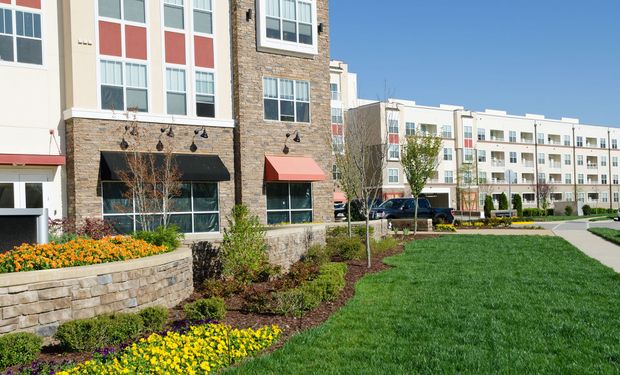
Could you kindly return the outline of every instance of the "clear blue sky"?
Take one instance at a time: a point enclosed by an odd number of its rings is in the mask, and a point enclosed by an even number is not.
[[[620,126],[620,0],[385,0],[380,2],[367,0],[331,0],[330,4],[331,42],[331,57],[349,63],[351,71],[358,73],[359,94],[362,98],[375,99],[384,97],[386,82],[391,97],[414,100],[421,105],[456,104],[473,110],[496,109],[505,110],[512,114],[537,113],[552,118],[575,117],[587,124]]]

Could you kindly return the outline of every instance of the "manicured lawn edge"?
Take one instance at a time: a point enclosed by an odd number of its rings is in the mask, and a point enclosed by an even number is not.
[[[588,231],[595,235],[596,235],[610,242],[620,246],[620,230],[618,230],[607,228],[589,228]]]

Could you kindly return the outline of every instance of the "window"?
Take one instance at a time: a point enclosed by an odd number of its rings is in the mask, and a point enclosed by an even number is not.
[[[113,18],[117,19],[121,19],[121,0],[99,0],[98,5],[98,12],[99,16]]]
[[[388,147],[388,158],[391,160],[398,160],[400,155],[399,156],[400,148],[398,144],[390,144]]]
[[[570,146],[571,144],[571,142],[570,135],[564,135],[563,138],[563,142],[564,146]]]
[[[14,52],[13,45],[14,41],[13,36],[12,11],[8,9],[4,9],[0,8],[0,60],[7,61],[14,61]]]
[[[344,139],[343,135],[333,135],[332,138],[333,148],[333,152],[339,154],[345,153],[344,152]]]
[[[517,139],[516,135],[516,131],[509,131],[509,142],[514,143],[516,143],[516,139]]]
[[[388,133],[391,134],[399,134],[399,124],[398,120],[388,120]]]
[[[582,174],[578,174],[577,183],[580,184],[584,184],[584,175]]]
[[[618,140],[616,139],[612,139],[611,142],[612,149],[617,149],[618,147]]]
[[[572,175],[570,174],[565,174],[565,184],[571,184],[572,182]]]
[[[620,194],[618,192],[614,192],[613,195],[613,201],[614,203],[618,203],[620,200]]]
[[[515,164],[517,163],[517,153],[515,152],[510,152],[510,156],[509,154],[510,159],[510,163]]]
[[[578,201],[581,202],[585,202],[585,193],[580,193],[582,192],[578,193]]]
[[[148,111],[147,71],[145,65],[117,62],[119,61],[100,60],[101,100],[101,108],[109,110],[123,110],[134,109],[141,112]],[[123,71],[123,64],[125,69]]]
[[[607,140],[604,138],[600,138],[600,143],[599,141],[600,147],[601,148],[607,148],[606,143]]]
[[[343,122],[343,112],[342,108],[331,108],[331,119],[332,123],[337,124],[342,124]]]
[[[167,91],[166,95],[167,101],[167,113],[177,115],[187,115],[186,85],[185,76],[185,71],[181,69],[167,68],[166,71]]]
[[[284,79],[270,78],[263,78],[264,92],[264,101],[265,119],[278,121],[301,122],[306,123],[310,122],[310,86],[309,82],[303,81],[296,81]]]
[[[338,181],[341,177],[341,173],[338,168],[337,165],[334,164],[332,168],[332,176],[334,181]]]
[[[0,208],[15,208],[15,189],[13,183],[0,183]]]
[[[266,8],[266,38],[308,45],[313,45],[313,8],[311,2],[299,0],[265,0]]]
[[[576,139],[576,147],[583,147],[583,137],[581,136],[577,136]]]
[[[537,143],[540,144],[545,144],[545,135],[542,133],[538,133],[537,136]]]
[[[478,183],[481,184],[486,184],[487,182],[487,173],[485,172],[479,172],[478,175]]]
[[[98,5],[98,16],[119,19],[123,19],[129,21],[143,23],[145,22],[145,4],[144,0],[122,0],[122,7],[121,4],[121,0],[99,0]],[[123,16],[121,16],[121,8],[122,10]]]
[[[170,213],[170,222],[178,227],[185,233],[192,233],[215,232],[219,231],[219,208],[218,185],[214,183],[182,182],[178,196],[172,198]],[[118,233],[128,234],[141,229],[139,212],[135,212],[133,200],[126,197],[126,188],[124,184],[117,182],[102,182],[103,210],[103,218],[113,226]],[[158,212],[153,212],[146,215],[157,224],[161,222],[162,214]]]
[[[464,162],[470,163],[473,162],[473,149],[464,149],[463,152]]]
[[[472,127],[470,126],[464,126],[464,138],[469,139],[473,138],[472,137]]]
[[[539,164],[543,164],[544,166],[545,162],[545,154],[543,153],[538,153],[538,162]]]
[[[41,14],[21,11],[15,11],[15,39],[13,39],[13,28],[12,11],[8,9],[4,9],[0,8],[0,59],[6,61],[16,61],[22,63],[42,65],[42,41],[41,18]]]
[[[546,181],[546,174],[544,173],[538,173],[538,182],[541,183],[545,183]]]
[[[573,193],[571,192],[567,192],[563,194],[565,195],[565,201],[570,202],[574,201],[573,200]]]
[[[453,160],[452,153],[452,149],[448,148],[444,148],[443,151],[443,160],[448,161],[449,161]]]
[[[607,156],[601,156],[601,166],[603,167],[607,166]]]
[[[164,26],[168,28],[184,29],[184,13],[183,0],[164,0]]]
[[[444,171],[444,183],[448,184],[452,184],[454,182],[453,173],[452,171]]]
[[[101,60],[101,105],[102,109],[119,110],[124,110],[125,108],[124,104],[122,63],[120,62]]]
[[[486,162],[486,151],[484,150],[478,150],[478,162]]]
[[[312,192],[311,183],[268,183],[266,187],[267,209],[267,220],[268,224],[292,223],[305,223],[312,222],[313,215],[312,206]]]
[[[389,168],[388,171],[388,182],[391,184],[395,184],[399,183],[399,169],[395,168]]]
[[[340,100],[340,96],[339,87],[337,83],[330,83],[331,99],[332,100]]]
[[[612,177],[612,182],[614,185],[618,185],[619,183],[619,179],[617,174],[616,174],[612,176],[613,178]]]
[[[608,180],[606,174],[602,174],[601,177],[601,184],[606,185]]]
[[[601,195],[601,201],[604,203],[608,202],[608,192],[602,192]]]
[[[614,167],[618,167],[618,157],[612,157],[612,166]]]
[[[212,34],[213,32],[213,23],[212,4],[212,0],[194,0],[193,4],[194,6],[193,12],[194,26],[194,31],[199,33]]]
[[[583,155],[577,155],[577,165],[579,166],[583,166],[584,164],[584,160]]]
[[[196,115],[199,117],[215,118],[215,95],[214,74],[209,72],[196,72]]]
[[[410,122],[406,122],[405,127],[406,132],[406,136],[411,136],[415,135],[415,123]]]
[[[449,125],[443,125],[442,128],[442,137],[445,138],[452,138],[452,127]]]
[[[567,165],[571,165],[572,163],[571,155],[569,154],[564,154],[564,164]]]
[[[481,128],[478,128],[477,131],[477,137],[478,141],[485,141],[486,136],[485,129]]]

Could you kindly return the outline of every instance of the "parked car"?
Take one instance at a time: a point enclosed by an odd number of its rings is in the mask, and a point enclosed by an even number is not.
[[[371,211],[371,217],[389,219],[414,219],[416,200],[413,198],[395,198],[384,202],[382,205]],[[433,208],[427,198],[419,197],[418,219],[432,219],[433,224],[454,223],[454,208]]]
[[[348,210],[347,204],[351,204],[351,221],[363,221],[366,219],[363,211],[362,202],[358,199],[353,199],[350,203],[346,203],[344,207],[345,213],[345,217],[346,217]],[[369,200],[370,214],[370,219],[373,220],[372,216],[372,212],[376,207],[380,206],[382,202],[377,199],[372,201]]]
[[[334,203],[334,216],[335,220],[342,220],[346,219],[346,203]]]

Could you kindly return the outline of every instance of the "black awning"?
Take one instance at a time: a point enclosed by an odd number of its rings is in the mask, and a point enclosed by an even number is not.
[[[230,173],[218,155],[173,154],[173,160],[180,172],[182,181],[207,181],[211,182],[226,181],[230,181]],[[127,153],[119,152],[101,152],[100,167],[100,177],[102,181],[121,181],[120,172],[128,170]],[[141,155],[153,155],[155,166],[160,166],[164,164],[165,154],[154,153]]]

